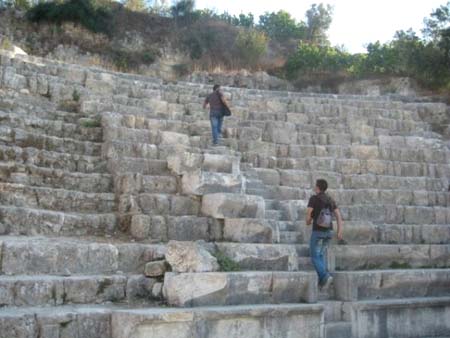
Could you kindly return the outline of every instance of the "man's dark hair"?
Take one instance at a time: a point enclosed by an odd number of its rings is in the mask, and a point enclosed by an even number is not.
[[[213,91],[215,91],[220,88],[220,85],[216,84],[213,86]]]
[[[326,180],[322,179],[318,179],[316,182],[316,187],[318,187],[319,188],[321,192],[325,192],[327,190],[328,186],[328,184]]]

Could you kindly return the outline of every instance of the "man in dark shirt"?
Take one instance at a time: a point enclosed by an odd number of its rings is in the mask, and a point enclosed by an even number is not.
[[[217,145],[221,136],[223,120],[224,116],[223,115],[223,110],[224,106],[229,106],[224,97],[224,96],[220,90],[220,86],[216,84],[213,88],[213,92],[207,96],[202,107],[205,109],[209,103],[210,111],[210,117],[212,133],[213,143],[215,145]]]
[[[334,200],[325,193],[329,185],[326,180],[320,179],[316,181],[315,189],[315,194],[309,200],[307,209],[306,222],[307,226],[313,224],[313,227],[310,242],[310,249],[311,259],[319,279],[319,286],[326,289],[332,283],[333,279],[328,270],[326,258],[326,253],[329,243],[333,236],[333,224],[328,228],[323,227],[318,224],[318,219],[321,212],[324,208],[329,208],[335,215],[337,222],[337,236],[339,240],[342,240],[343,231],[342,226],[343,224],[340,212]]]

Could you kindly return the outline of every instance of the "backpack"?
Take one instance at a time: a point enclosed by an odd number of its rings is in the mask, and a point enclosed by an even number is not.
[[[317,219],[317,226],[322,227],[320,228],[331,229],[332,227],[332,220],[333,214],[331,208],[331,204],[330,200],[328,200],[325,207],[321,209],[320,213]],[[329,196],[328,199],[330,199]]]
[[[230,116],[232,115],[231,111],[227,105],[225,104],[223,99],[222,98],[222,97],[218,91],[216,91],[216,95],[217,95],[219,99],[222,104],[222,116]]]

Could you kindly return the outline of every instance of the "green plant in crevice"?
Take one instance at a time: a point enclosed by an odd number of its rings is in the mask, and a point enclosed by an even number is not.
[[[221,251],[217,251],[214,256],[215,256],[219,265],[220,269],[220,271],[227,272],[240,271],[241,269],[240,265],[222,252]]]

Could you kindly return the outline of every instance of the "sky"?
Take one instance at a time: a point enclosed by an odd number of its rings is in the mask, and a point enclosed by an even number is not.
[[[257,17],[267,11],[271,12],[282,9],[287,11],[298,20],[303,20],[305,12],[312,4],[321,2],[331,4],[334,8],[333,22],[329,31],[329,38],[333,45],[344,45],[349,52],[356,53],[365,51],[365,45],[378,40],[384,42],[391,40],[397,30],[413,28],[418,33],[423,27],[423,19],[431,13],[433,9],[445,4],[448,0],[325,0],[319,1],[297,0],[197,0],[195,6],[199,9],[206,8],[213,9],[220,13],[225,11],[236,15],[251,12]]]

